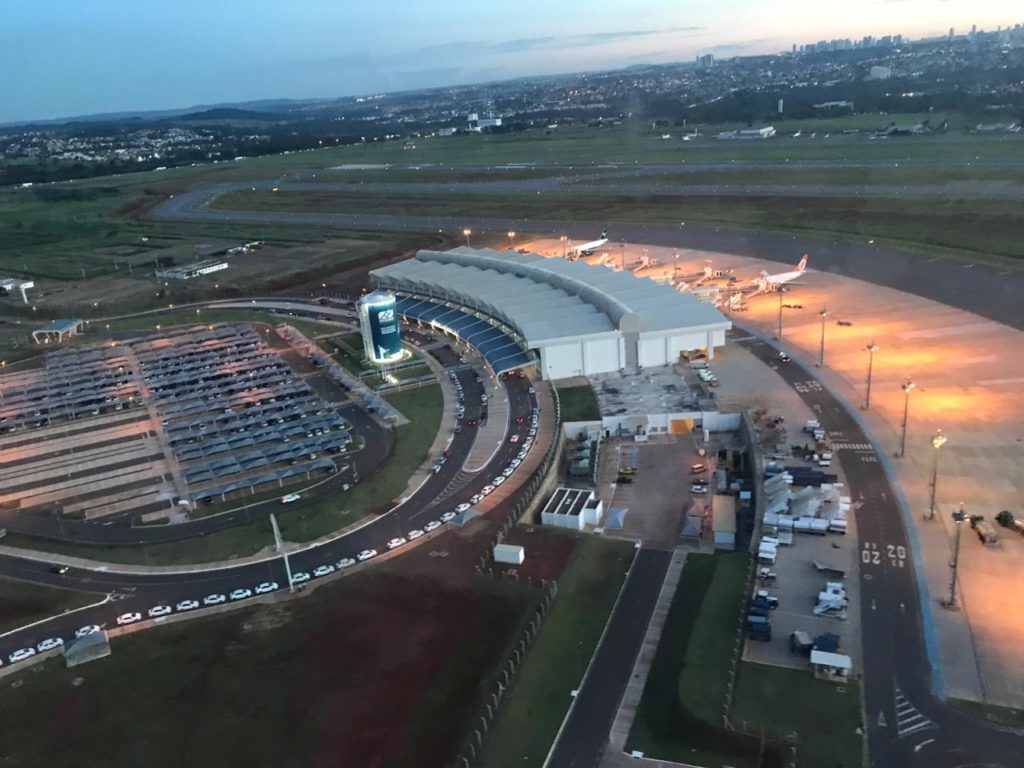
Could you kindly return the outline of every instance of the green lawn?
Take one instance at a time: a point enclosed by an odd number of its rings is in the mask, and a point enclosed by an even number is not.
[[[557,388],[561,411],[561,420],[564,422],[600,420],[601,416],[596,394],[589,382],[583,385]]]
[[[4,578],[0,578],[0,634],[63,612],[102,601],[105,595],[51,587]]]
[[[724,732],[721,728],[726,681],[731,661],[749,557],[744,553],[710,555],[689,553],[675,592],[627,744],[627,750],[643,751],[648,757],[705,765],[714,768],[728,765],[738,768],[754,768],[757,764],[757,745]]]
[[[278,509],[277,518],[283,538],[293,542],[305,542],[330,534],[367,516],[386,512],[406,490],[410,476],[426,457],[439,428],[443,407],[442,389],[437,384],[391,395],[386,398],[412,422],[394,430],[395,449],[390,458],[370,476],[362,478],[359,483],[348,491]],[[101,547],[79,546],[17,534],[8,534],[3,541],[8,545],[113,562],[136,564],[169,565],[208,562],[252,555],[274,544],[269,522],[264,519],[191,540],[140,547]]]
[[[478,680],[496,665],[537,594],[520,586],[477,579],[469,586],[453,586],[421,574],[409,578],[391,563],[321,586],[305,599],[260,606],[164,626],[112,640],[112,656],[68,671],[57,659],[7,677],[0,703],[5,765],[75,768],[85,765],[112,768],[203,766],[254,768],[262,766],[375,766],[397,768],[447,765],[479,706]]]
[[[755,729],[763,727],[779,736],[798,733],[797,764],[811,768],[859,768],[862,764],[862,737],[855,731],[861,724],[861,705],[859,684],[854,680],[843,686],[814,678],[810,672],[744,662],[740,667],[735,695],[733,721],[739,728],[745,722]]]
[[[571,191],[537,195],[505,194],[429,194],[320,191],[285,191],[275,194],[260,190],[230,193],[216,200],[216,207],[235,210],[263,210],[309,212],[389,213],[465,217],[501,217],[574,221],[619,222],[714,225],[744,229],[780,231],[867,241],[871,239],[908,247],[930,246],[951,253],[1024,259],[1024,224],[1017,201],[980,198],[958,199],[949,195],[934,199],[894,198],[751,195],[746,196],[610,194],[573,195]]]
[[[485,742],[484,768],[502,768],[516,766],[541,766],[571,702],[570,691],[578,687],[611,611],[635,552],[633,543],[584,536],[580,538],[573,558],[559,581],[559,593],[505,700]]]
[[[150,332],[155,334],[175,326],[190,326],[215,323],[264,323],[272,326],[282,324],[290,325],[311,338],[316,335],[335,333],[339,330],[336,326],[303,319],[285,314],[277,314],[266,311],[253,311],[242,309],[213,308],[204,309],[176,309],[117,319],[91,321],[86,327],[86,340],[93,341],[109,333],[138,332]]]

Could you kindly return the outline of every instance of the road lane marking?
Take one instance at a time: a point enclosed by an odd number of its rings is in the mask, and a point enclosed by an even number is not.
[[[920,713],[906,697],[899,686],[895,686],[895,708],[897,720],[896,725],[899,738],[931,728],[938,728],[938,725]]]

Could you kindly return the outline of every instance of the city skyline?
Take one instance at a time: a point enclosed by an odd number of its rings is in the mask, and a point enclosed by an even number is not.
[[[962,0],[935,0],[810,4],[800,0],[786,0],[769,8],[745,1],[730,8],[731,17],[706,0],[691,2],[682,14],[677,4],[656,0],[638,9],[607,2],[587,6],[587,14],[574,1],[554,11],[534,0],[521,4],[511,21],[501,11],[458,2],[443,7],[373,10],[331,7],[311,0],[255,16],[238,0],[228,0],[209,7],[191,2],[163,10],[159,19],[123,0],[104,0],[83,9],[52,0],[13,10],[6,32],[0,34],[0,66],[16,75],[0,108],[0,123],[55,119],[111,112],[136,112],[265,99],[327,98],[468,84],[516,78],[688,61],[698,54],[713,54],[716,58],[780,52],[818,40],[902,35],[906,40],[946,33],[951,26],[961,33],[976,25],[987,32],[1016,23],[1010,3],[1000,0],[981,9]],[[804,19],[798,28],[789,23],[794,17]]]

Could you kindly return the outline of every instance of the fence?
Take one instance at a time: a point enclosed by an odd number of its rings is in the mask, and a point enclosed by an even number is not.
[[[541,580],[540,585],[545,592],[528,624],[515,642],[512,650],[503,661],[493,687],[474,720],[471,733],[452,764],[453,768],[471,768],[476,765],[482,756],[485,739],[492,722],[497,715],[504,696],[510,688],[515,675],[537,635],[558,592],[557,580]],[[552,467],[556,467],[562,444],[560,429],[561,408],[556,389],[551,387],[554,406],[554,428],[551,442],[540,465],[535,469],[526,483],[518,489],[504,521],[474,568],[478,574],[496,577],[496,572],[489,565],[490,555],[495,545],[500,544],[543,486],[546,477]]]

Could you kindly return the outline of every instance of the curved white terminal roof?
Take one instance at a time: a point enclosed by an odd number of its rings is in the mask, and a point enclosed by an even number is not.
[[[668,331],[683,328],[697,330],[713,326],[728,327],[728,320],[713,307],[671,287],[605,267],[529,254],[461,247],[446,252],[420,250],[414,258],[371,271],[378,284],[404,292],[444,298],[485,312],[517,329],[530,346],[559,338],[630,332]]]

